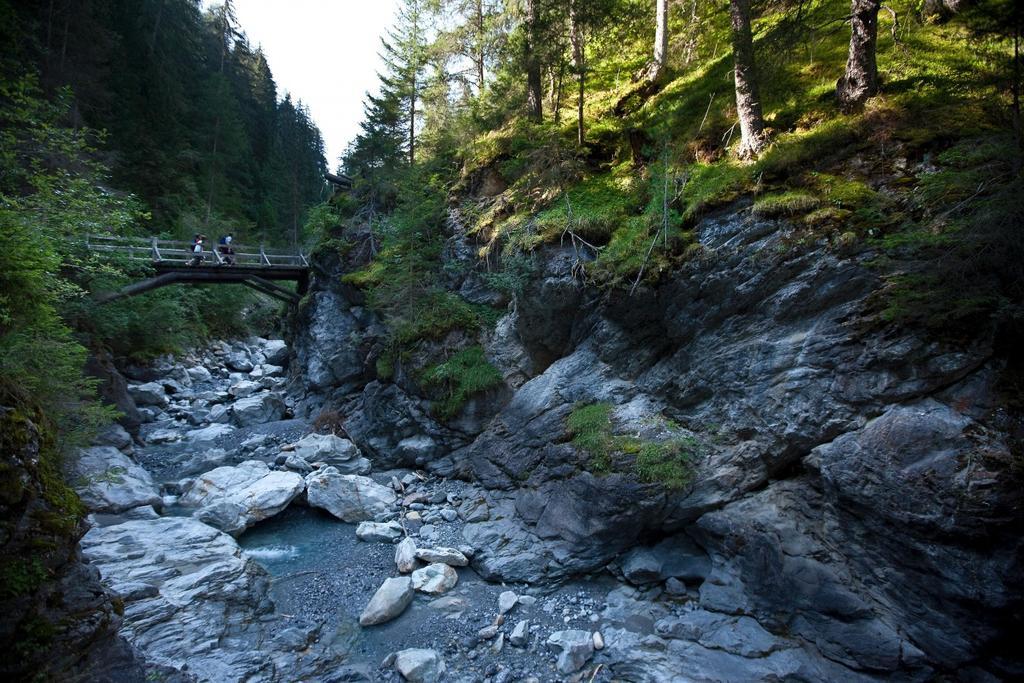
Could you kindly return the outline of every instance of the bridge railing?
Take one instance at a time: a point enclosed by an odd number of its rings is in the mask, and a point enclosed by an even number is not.
[[[140,261],[187,264],[193,260],[193,243],[188,241],[138,237],[126,237],[106,235],[86,235],[86,249],[93,251],[119,254],[131,260]],[[242,265],[266,267],[308,267],[308,260],[301,250],[295,253],[268,252],[263,246],[255,247],[232,243],[234,265]],[[219,244],[209,244],[202,252],[204,264],[223,264],[227,262],[228,255],[221,253]]]

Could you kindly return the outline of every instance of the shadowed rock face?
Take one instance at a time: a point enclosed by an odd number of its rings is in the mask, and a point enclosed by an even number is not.
[[[601,569],[634,546],[683,531],[698,544],[685,544],[681,561],[708,576],[689,578],[691,588],[700,587],[700,608],[718,615],[751,616],[770,634],[796,636],[829,665],[815,670],[828,679],[838,670],[926,678],[937,671],[984,670],[1004,677],[1018,674],[1004,635],[1021,625],[1021,494],[1012,484],[1009,432],[1014,419],[996,411],[993,388],[1000,368],[984,335],[967,345],[950,346],[905,330],[871,328],[863,320],[879,279],[866,265],[874,254],[840,255],[822,247],[795,249],[787,243],[787,223],[752,219],[736,208],[696,227],[703,254],[656,287],[596,297],[572,279],[572,260],[560,250],[551,251],[541,271],[487,341],[488,353],[515,392],[490,406],[493,417],[478,431],[454,433],[433,421],[410,385],[372,383],[343,397],[354,442],[378,462],[402,462],[400,441],[426,434],[436,448],[420,451],[419,462],[436,473],[472,479],[483,488],[489,516],[466,526],[465,538],[475,549],[473,564],[486,578],[543,583]],[[640,434],[651,419],[670,419],[696,440],[692,483],[677,491],[637,481],[627,458],[608,476],[588,472],[587,456],[571,445],[565,424],[574,405],[609,402],[617,434]],[[791,650],[766,653],[760,675],[794,673],[806,663]],[[690,657],[715,657],[681,645],[678,652]],[[379,432],[381,423],[399,426],[390,436]]]
[[[0,457],[3,485],[0,495],[0,557],[4,577],[0,601],[0,636],[6,651],[0,663],[0,674],[6,680],[115,680],[132,683],[145,681],[146,672],[132,647],[116,633],[122,622],[121,604],[101,586],[98,570],[82,561],[77,542],[84,530],[74,509],[64,509],[54,503],[53,482],[42,468],[44,439],[35,422],[13,407],[0,406]]]

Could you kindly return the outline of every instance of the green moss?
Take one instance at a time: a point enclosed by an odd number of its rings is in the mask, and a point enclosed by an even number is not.
[[[576,405],[567,419],[567,427],[574,445],[591,456],[591,470],[602,474],[611,470],[611,455],[614,449],[612,438],[612,426],[610,417],[613,406],[608,403],[595,403],[587,405]]]
[[[731,161],[724,161],[713,164],[696,163],[689,167],[687,179],[682,192],[685,219],[691,220],[707,209],[733,200],[752,180],[751,167]]]
[[[638,479],[646,483],[659,484],[670,489],[678,489],[687,485],[692,479],[692,457],[697,445],[695,440],[688,438],[672,438],[664,440],[648,440],[632,436],[614,435],[611,419],[612,405],[604,402],[589,404],[578,404],[568,416],[566,425],[574,446],[589,454],[591,471],[601,474],[613,471],[615,453],[634,457],[633,470]]]
[[[821,200],[805,191],[794,190],[761,196],[755,200],[752,210],[754,215],[765,217],[795,216],[801,214],[808,213],[819,206]]]
[[[502,375],[485,357],[483,347],[473,346],[457,353],[444,362],[428,368],[422,375],[422,381],[425,386],[441,388],[446,396],[435,403],[435,414],[444,419],[450,419],[459,413],[469,399],[474,395],[501,385],[503,381]]]
[[[0,597],[6,598],[17,597],[32,594],[44,583],[48,576],[46,569],[39,558],[35,557],[28,558],[20,557],[6,557],[0,559]]]
[[[540,238],[545,241],[557,240],[567,228],[592,243],[599,244],[606,243],[614,231],[641,208],[642,204],[633,176],[616,177],[611,174],[602,174],[587,179],[571,188],[553,202],[551,207],[537,214],[535,220]]]

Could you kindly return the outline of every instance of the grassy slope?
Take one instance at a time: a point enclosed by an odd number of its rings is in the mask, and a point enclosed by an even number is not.
[[[564,238],[568,228],[599,249],[590,273],[598,282],[620,286],[632,283],[650,251],[644,275],[653,279],[692,252],[688,227],[706,210],[744,196],[755,198],[755,213],[765,216],[787,216],[807,227],[807,240],[825,239],[842,248],[907,227],[907,220],[940,210],[941,198],[921,204],[917,191],[922,179],[911,168],[961,140],[998,135],[1001,103],[994,81],[991,58],[1001,48],[970,38],[959,25],[922,25],[903,15],[897,29],[888,13],[880,15],[878,58],[883,90],[860,114],[840,114],[834,102],[834,84],[844,68],[849,30],[841,20],[849,10],[845,0],[811,2],[799,23],[786,3],[774,3],[755,25],[764,111],[774,142],[755,164],[737,163],[728,152],[737,144],[727,20],[723,10],[703,18],[694,59],[689,66],[675,63],[675,78],[646,102],[632,97],[633,111],[618,117],[614,105],[636,86],[621,75],[634,72],[645,59],[644,45],[594,47],[586,108],[588,148],[578,155],[573,148],[573,111],[564,112],[561,126],[548,122],[538,129],[518,121],[480,136],[465,150],[464,163],[468,176],[490,166],[510,185],[495,201],[472,206],[484,256],[508,245],[523,250]],[[641,158],[636,160],[629,138],[639,147]],[[651,246],[659,230],[663,239]],[[685,36],[686,26],[674,27]]]

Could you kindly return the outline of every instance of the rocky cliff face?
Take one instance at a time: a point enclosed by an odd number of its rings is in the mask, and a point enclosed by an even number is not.
[[[305,410],[337,409],[356,443],[381,463],[413,465],[478,482],[486,507],[465,530],[477,570],[490,578],[538,583],[625,565],[642,548],[670,535],[684,534],[673,557],[697,567],[685,584],[697,612],[715,619],[750,617],[771,636],[785,635],[847,674],[924,679],[943,672],[980,680],[1024,674],[1007,635],[1021,626],[1021,496],[1019,476],[1021,420],[997,404],[995,386],[1002,364],[983,332],[970,344],[950,345],[909,331],[869,325],[871,295],[880,287],[866,251],[847,255],[822,247],[794,247],[787,223],[754,219],[741,205],[697,225],[701,256],[654,288],[642,288],[632,295],[594,292],[573,279],[576,254],[554,248],[544,255],[542,271],[485,340],[488,356],[506,378],[507,387],[476,400],[448,425],[434,421],[414,382],[400,372],[388,383],[374,378],[373,365],[383,330],[355,293],[333,285],[344,263],[326,263],[296,332],[300,377],[309,387]],[[589,456],[572,445],[565,423],[575,405],[609,403],[615,432],[660,439],[683,434],[693,446],[691,484],[676,490],[638,480],[626,455],[607,474],[596,474]],[[638,643],[638,650],[654,668],[694,660],[694,624],[664,624],[662,645]],[[463,278],[451,288],[476,292],[478,285]],[[774,662],[771,650],[749,656]],[[687,646],[665,646],[678,636]]]
[[[47,450],[51,448],[38,417],[13,406],[0,406],[0,546],[0,636],[6,647],[0,670],[5,680],[144,681],[146,673],[131,647],[116,634],[122,621],[123,603],[103,589],[97,569],[83,562],[77,541],[85,531],[76,496],[65,485]]]

